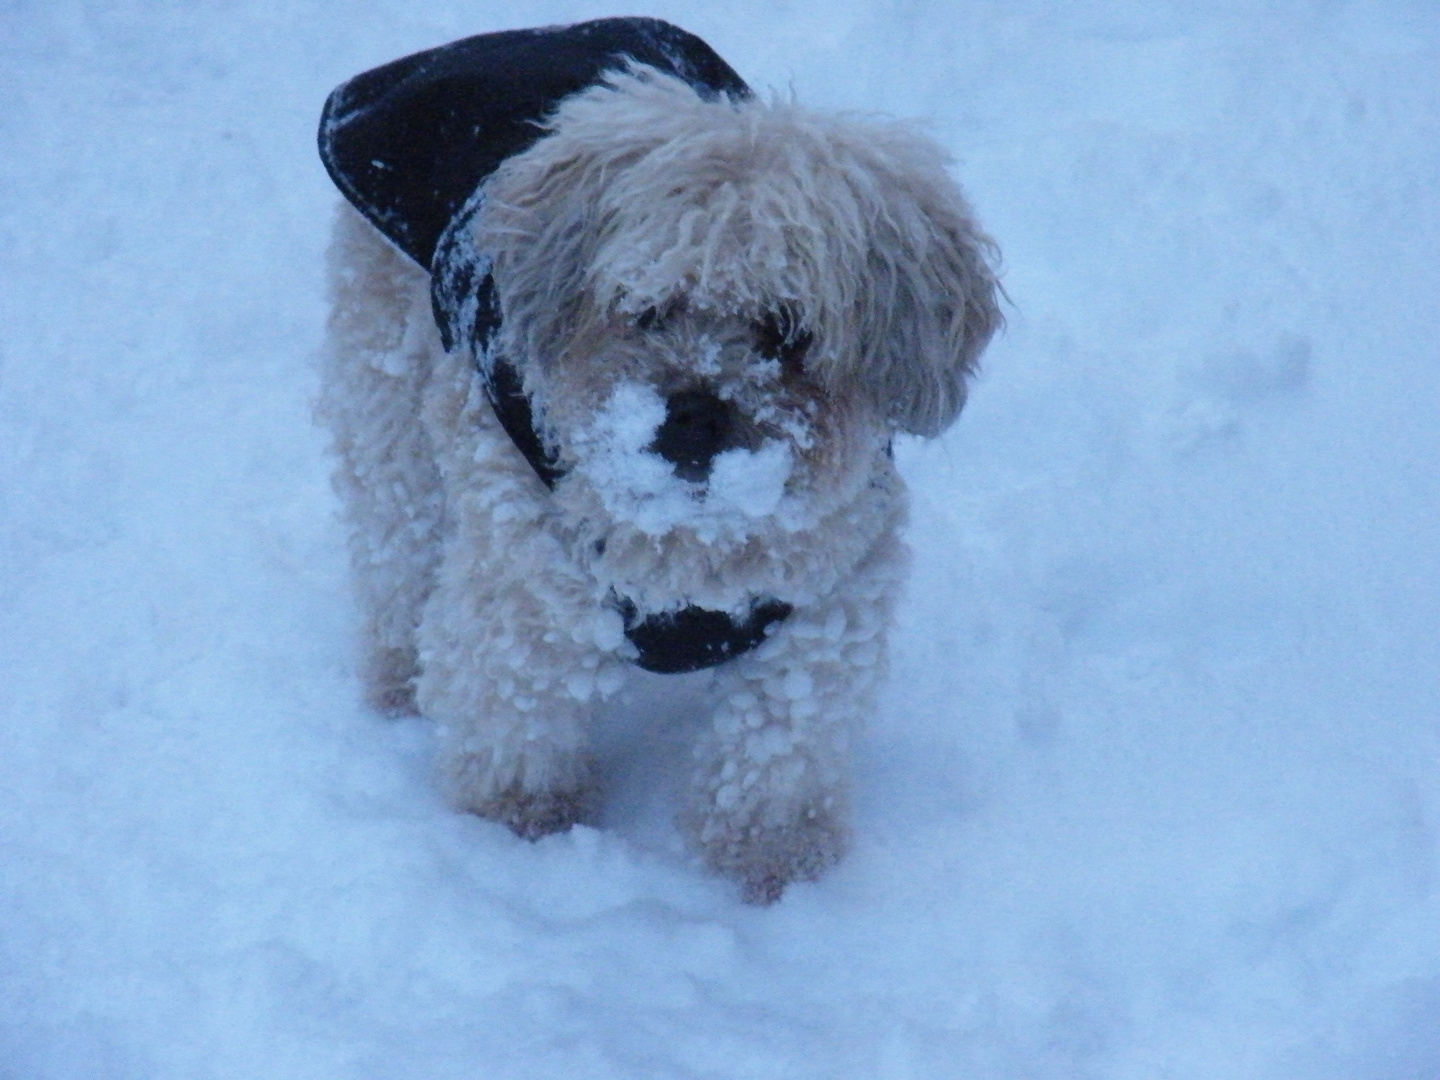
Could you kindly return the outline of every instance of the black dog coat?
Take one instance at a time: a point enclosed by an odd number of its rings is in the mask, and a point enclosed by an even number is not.
[[[708,98],[752,96],[745,82],[701,39],[661,20],[617,17],[568,26],[478,35],[392,62],[342,83],[327,99],[319,130],[319,153],[332,179],[350,203],[401,250],[432,274],[432,305],[446,350],[469,344],[477,360],[488,399],[502,426],[548,488],[564,475],[536,429],[532,409],[514,366],[488,348],[500,323],[500,309],[485,254],[474,249],[467,226],[480,209],[483,183],[504,160],[529,148],[545,133],[539,125],[564,98],[595,84],[605,74],[633,60],[678,77]],[[791,606],[775,599],[756,601],[745,619],[693,606],[641,619],[629,599],[614,599],[641,668],[662,673],[686,672],[719,664],[760,644],[772,626],[790,614]]]

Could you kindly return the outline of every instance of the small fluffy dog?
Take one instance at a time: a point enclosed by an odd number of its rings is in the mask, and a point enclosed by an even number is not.
[[[334,434],[356,578],[367,621],[365,682],[374,705],[436,720],[453,801],[532,839],[586,819],[595,795],[585,730],[598,701],[618,691],[633,665],[664,673],[712,668],[711,710],[696,752],[692,797],[681,821],[708,863],[761,903],[832,865],[847,845],[847,753],[884,667],[886,630],[904,566],[905,491],[890,454],[896,432],[937,435],[957,418],[978,357],[999,323],[993,252],[937,147],[902,124],[817,114],[787,102],[763,102],[700,40],[657,20],[619,19],[470,38],[361,75],[332,94],[321,127],[321,156],[346,197],[329,256],[333,307],[319,410]]]

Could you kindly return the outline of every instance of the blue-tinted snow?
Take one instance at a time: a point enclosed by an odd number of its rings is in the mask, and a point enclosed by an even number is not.
[[[640,3],[704,36],[749,80],[817,105],[922,117],[945,144],[1006,256],[1011,321],[959,426],[937,444],[900,447],[915,496],[915,564],[882,713],[860,751],[856,852],[832,877],[757,911],[691,864],[668,825],[667,792],[684,733],[659,723],[672,683],[608,734],[615,783],[606,827],[530,844],[443,808],[430,781],[425,725],[380,721],[357,703],[342,540],[308,403],[323,320],[321,258],[333,197],[313,150],[313,126],[330,87],[368,66],[469,33],[616,13],[594,2],[90,4],[53,0],[0,13],[0,964],[0,1076],[20,1078],[950,1078],[1034,1080],[1435,1080],[1440,1066],[1440,12],[1419,0],[1294,2]]]

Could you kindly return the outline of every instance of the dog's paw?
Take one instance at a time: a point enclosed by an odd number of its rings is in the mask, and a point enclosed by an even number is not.
[[[849,833],[844,814],[833,807],[809,805],[782,821],[757,813],[748,821],[733,821],[721,813],[708,818],[699,830],[699,844],[709,867],[739,884],[745,903],[766,905],[779,901],[790,882],[815,880],[841,859],[848,847]]]
[[[779,874],[765,873],[753,878],[747,878],[740,883],[742,900],[746,903],[758,906],[767,906],[780,900],[789,881]]]
[[[419,715],[414,682],[419,667],[414,648],[377,648],[367,659],[364,671],[364,681],[366,698],[371,707],[386,716],[399,717]]]
[[[506,825],[519,837],[533,841],[554,833],[568,831],[573,825],[591,822],[594,815],[595,791],[587,787],[567,790],[529,791],[515,786],[498,796],[470,809],[479,816]]]

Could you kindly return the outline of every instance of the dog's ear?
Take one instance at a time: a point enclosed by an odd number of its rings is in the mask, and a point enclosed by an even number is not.
[[[661,20],[617,17],[568,26],[480,35],[407,57],[355,77],[335,90],[327,100],[319,130],[320,156],[337,187],[368,220],[419,264],[429,270],[440,235],[477,188],[504,160],[528,148],[544,134],[541,124],[562,100],[633,60],[673,74],[707,95],[749,96],[749,90],[739,76],[701,39]]]
[[[956,419],[966,401],[968,379],[975,374],[980,355],[1003,322],[998,300],[1003,293],[996,277],[997,247],[979,226],[961,190],[948,173],[944,153],[927,139],[900,126],[892,130],[868,185],[874,196],[863,295],[857,322],[865,361],[855,374],[887,413],[896,430],[929,437],[941,433]]]

